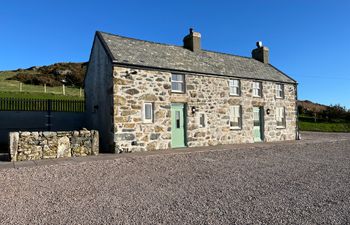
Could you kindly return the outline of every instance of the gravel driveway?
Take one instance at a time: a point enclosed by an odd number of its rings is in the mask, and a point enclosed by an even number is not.
[[[304,140],[296,142],[255,144],[225,149],[177,154],[160,154],[146,155],[130,154],[126,157],[118,157],[92,161],[70,162],[52,165],[4,169],[0,169],[0,220],[2,224],[291,224],[350,224],[350,134],[330,134],[302,133]]]

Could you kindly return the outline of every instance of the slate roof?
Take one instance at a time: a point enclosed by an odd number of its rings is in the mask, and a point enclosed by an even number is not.
[[[295,83],[297,82],[271,65],[263,63],[251,58],[232,55],[204,50],[194,52],[181,46],[177,46],[157,43],[129,38],[102,32],[96,32],[107,49],[107,50],[114,63],[133,65],[174,70],[217,75],[265,80],[290,83]]]

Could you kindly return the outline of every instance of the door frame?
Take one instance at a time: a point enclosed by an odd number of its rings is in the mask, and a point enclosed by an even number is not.
[[[172,106],[175,105],[182,105],[183,107],[183,123],[184,139],[184,146],[182,147],[173,147],[172,144],[172,130],[171,131],[171,141],[170,139],[171,148],[174,149],[183,148],[188,147],[187,142],[187,124],[188,120],[187,111],[187,103],[181,102],[171,102],[170,113],[171,114],[172,114]],[[171,129],[173,125],[172,122],[173,119],[171,115],[170,119],[170,123],[171,127]]]
[[[264,142],[265,137],[264,134],[264,129],[265,125],[264,120],[265,122],[264,113],[264,107],[262,106],[253,106],[253,114],[254,112],[254,108],[259,108],[259,112],[260,128],[260,136],[261,142]],[[253,140],[254,138],[254,115],[253,117]],[[255,140],[254,142],[256,142]]]

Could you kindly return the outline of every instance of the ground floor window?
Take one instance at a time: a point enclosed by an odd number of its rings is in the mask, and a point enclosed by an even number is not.
[[[286,124],[285,113],[285,108],[283,107],[277,107],[276,110],[276,115],[277,127],[280,128],[285,128]]]
[[[206,127],[206,121],[205,114],[204,113],[200,113],[199,116],[199,127],[204,128],[202,127]]]
[[[153,103],[144,103],[143,108],[143,122],[146,123],[152,123],[153,121]]]
[[[241,107],[240,105],[230,106],[230,128],[233,129],[241,129],[242,125],[242,112]]]

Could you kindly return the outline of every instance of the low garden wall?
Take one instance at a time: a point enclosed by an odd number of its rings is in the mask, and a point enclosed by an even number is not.
[[[23,161],[28,160],[49,159],[65,157],[71,157],[91,155],[97,155],[99,152],[99,135],[98,131],[92,130],[91,131],[85,129],[78,131],[61,131],[53,132],[49,131],[43,132],[27,132],[29,131],[13,132],[9,132],[10,154],[11,161]]]

